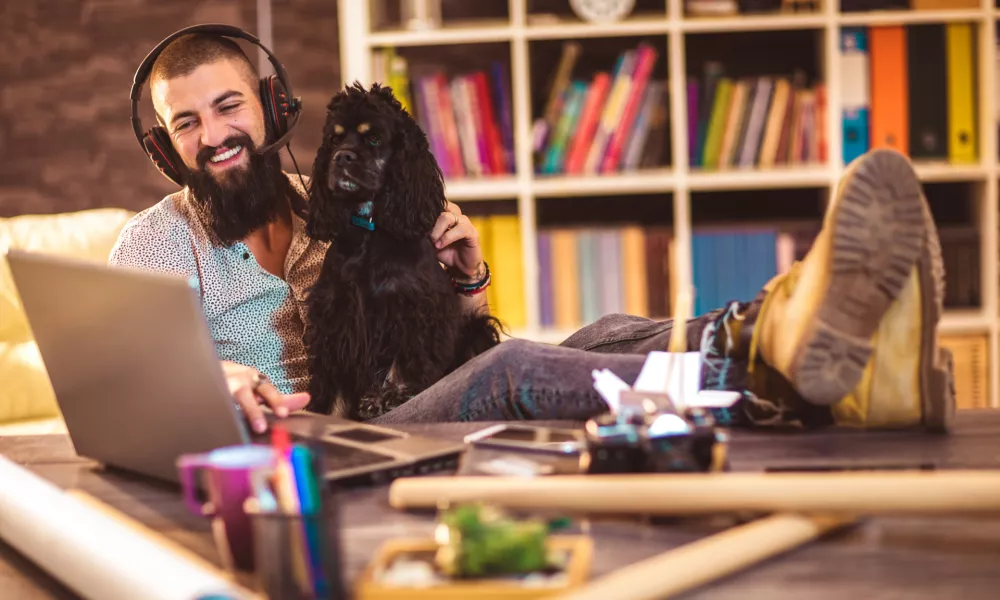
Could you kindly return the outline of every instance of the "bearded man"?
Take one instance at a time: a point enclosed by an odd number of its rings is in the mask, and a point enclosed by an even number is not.
[[[946,431],[955,404],[949,355],[937,346],[935,334],[941,311],[943,278],[938,234],[912,165],[900,154],[875,150],[851,164],[826,212],[823,229],[805,260],[773,280],[750,302],[735,302],[695,318],[687,324],[687,350],[703,353],[703,387],[755,391],[735,409],[737,425],[793,424],[819,426],[830,423],[889,428],[919,426]],[[254,67],[234,42],[222,36],[201,33],[179,36],[158,54],[150,74],[151,97],[160,124],[183,163],[185,188],[135,216],[122,230],[109,264],[175,273],[187,278],[198,294],[233,397],[258,433],[266,429],[262,403],[280,417],[309,404],[307,356],[302,339],[308,326],[306,298],[323,262],[327,244],[308,238],[303,217],[307,194],[299,179],[282,172],[278,157],[255,152],[269,142]],[[585,419],[608,410],[594,389],[591,372],[607,368],[630,382],[638,375],[649,352],[666,349],[674,323],[624,315],[609,315],[575,333],[558,346],[511,339],[472,360],[402,405],[370,421],[376,423],[528,419]],[[456,282],[486,281],[477,231],[457,206],[449,202],[429,235],[439,250],[437,258]],[[485,310],[485,294],[463,297],[462,310]]]

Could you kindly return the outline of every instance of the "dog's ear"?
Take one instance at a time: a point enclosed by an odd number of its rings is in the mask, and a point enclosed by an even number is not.
[[[335,113],[338,103],[343,99],[341,94],[337,94],[328,105],[328,117],[324,127],[321,145],[317,151],[310,180],[307,234],[314,239],[331,242],[335,232],[341,230],[348,216],[345,210],[335,201],[329,188],[329,166],[334,150],[333,119],[329,117]]]
[[[400,106],[397,118],[397,129],[394,133],[392,157],[385,171],[384,184],[378,200],[374,204],[374,220],[377,227],[400,239],[415,239],[428,234],[439,216],[445,209],[444,185],[442,172],[430,149],[426,135],[416,122]],[[375,93],[391,94],[391,90],[383,88]]]

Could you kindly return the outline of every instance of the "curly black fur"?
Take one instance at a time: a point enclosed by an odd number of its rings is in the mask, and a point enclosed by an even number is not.
[[[305,341],[309,352],[311,379],[309,410],[364,420],[382,414],[422,391],[471,358],[500,343],[499,323],[487,314],[464,316],[449,277],[438,261],[429,233],[445,206],[443,177],[423,131],[394,97],[390,88],[374,85],[367,91],[357,82],[338,93],[329,103],[322,143],[313,166],[307,232],[316,239],[332,241],[318,279],[309,296],[309,326]],[[369,231],[351,223],[351,218],[370,199],[375,230]]]

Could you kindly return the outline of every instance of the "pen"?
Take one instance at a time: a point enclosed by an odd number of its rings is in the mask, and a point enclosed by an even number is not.
[[[274,483],[277,501],[282,513],[281,517],[290,520],[297,516],[301,519],[300,503],[296,489],[295,476],[289,458],[290,443],[288,433],[283,427],[273,426],[272,443],[275,453],[275,462]],[[289,527],[289,531],[291,559],[295,577],[302,592],[312,594],[312,586],[307,561],[303,554],[305,550],[302,537],[302,531],[296,527]]]
[[[309,448],[299,445],[293,445],[290,454],[292,467],[294,472],[300,504],[300,511],[303,516],[302,521],[308,548],[308,560],[313,578],[314,587],[317,595],[324,598],[327,590],[327,584],[323,570],[322,557],[320,551],[320,531],[317,531],[315,522],[306,517],[320,513],[320,501],[319,490],[313,465],[313,453]],[[322,515],[318,518],[322,523]]]

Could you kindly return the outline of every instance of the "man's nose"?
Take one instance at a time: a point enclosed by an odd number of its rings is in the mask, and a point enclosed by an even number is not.
[[[202,129],[202,145],[209,147],[217,147],[221,145],[228,136],[229,132],[227,124],[220,120],[208,118],[203,120]]]
[[[338,150],[334,155],[334,161],[337,166],[345,166],[356,161],[357,157],[356,153],[350,150]]]

